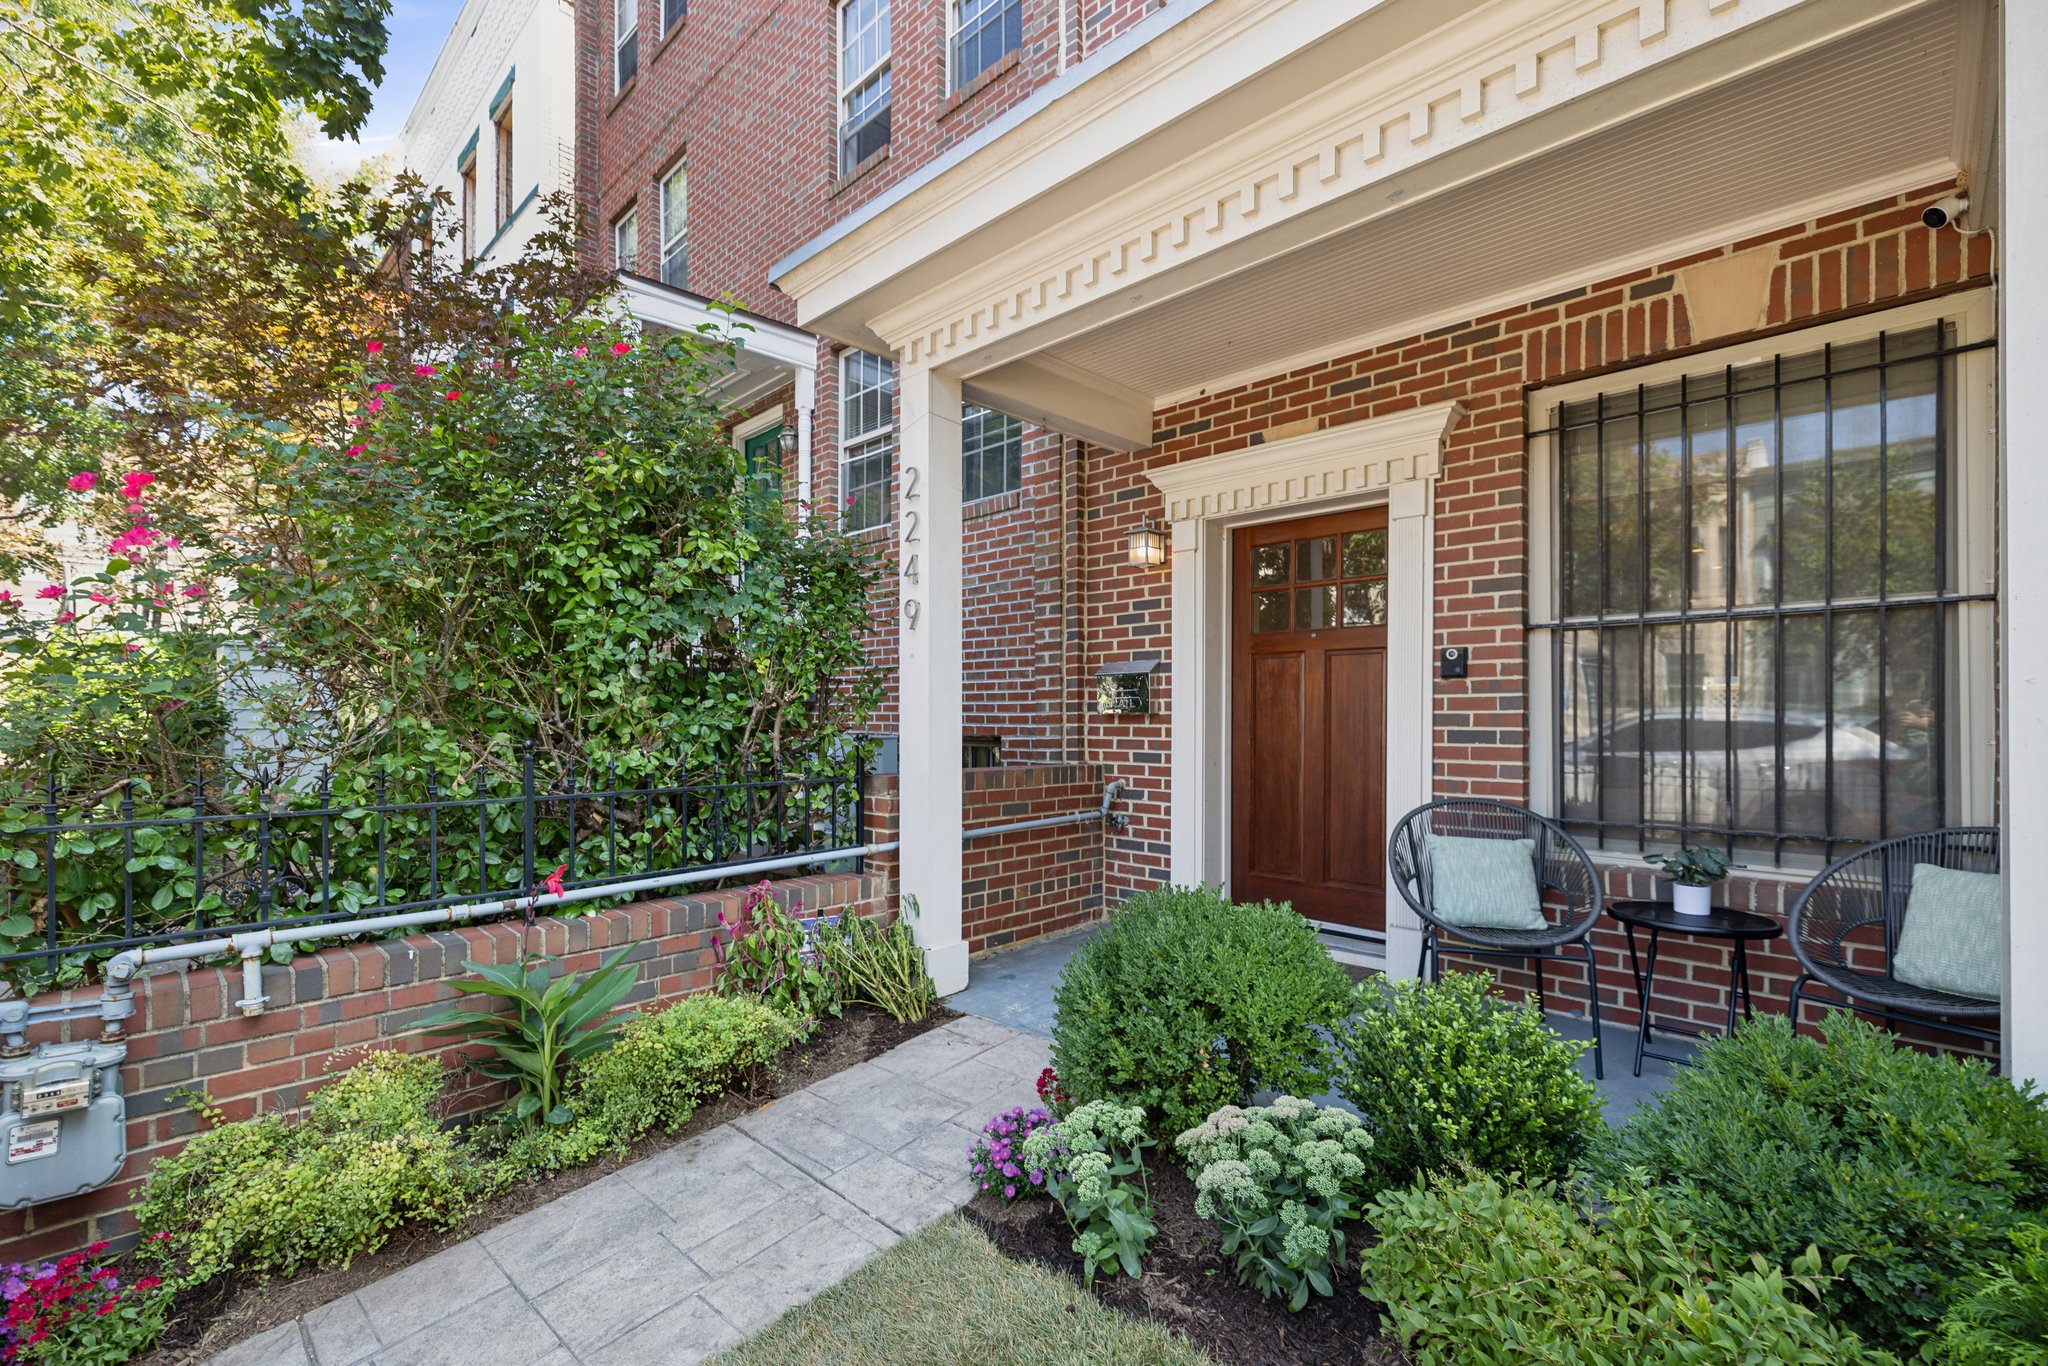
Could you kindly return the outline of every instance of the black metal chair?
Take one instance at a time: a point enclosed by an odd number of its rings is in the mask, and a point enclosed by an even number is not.
[[[1789,996],[1788,1013],[1796,1029],[1805,1001],[1842,1006],[1881,1017],[1889,1023],[1909,1022],[1937,1027],[1972,1039],[1998,1042],[1997,1032],[1957,1021],[1999,1017],[2002,1004],[1900,982],[1893,974],[1893,960],[1912,888],[1913,866],[1927,864],[1961,871],[1995,873],[2000,871],[1999,831],[1992,826],[1931,830],[1871,844],[1828,865],[1800,894],[1790,913],[1789,939],[1803,969]]]
[[[1588,990],[1588,1011],[1593,1030],[1595,1077],[1604,1078],[1596,962],[1587,938],[1606,904],[1601,877],[1586,850],[1554,821],[1518,806],[1487,799],[1449,797],[1410,811],[1395,827],[1389,840],[1388,879],[1425,924],[1418,976],[1427,966],[1432,982],[1441,978],[1441,957],[1446,951],[1480,959],[1523,960],[1535,977],[1538,1008],[1545,997],[1543,962],[1553,960],[1584,963]],[[1538,893],[1548,926],[1541,930],[1479,928],[1450,924],[1434,914],[1427,836],[1432,835],[1531,841]]]

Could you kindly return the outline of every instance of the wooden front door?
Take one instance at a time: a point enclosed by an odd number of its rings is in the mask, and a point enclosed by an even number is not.
[[[1383,507],[1245,529],[1234,534],[1232,666],[1232,895],[1235,899],[1288,901],[1305,916],[1375,931],[1384,930],[1387,530]]]

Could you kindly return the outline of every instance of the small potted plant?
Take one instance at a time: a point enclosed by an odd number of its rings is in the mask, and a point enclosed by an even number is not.
[[[1719,850],[1708,847],[1682,847],[1673,853],[1646,855],[1645,862],[1660,868],[1671,881],[1673,910],[1683,914],[1706,915],[1711,911],[1711,887],[1728,875],[1731,866],[1727,857]]]

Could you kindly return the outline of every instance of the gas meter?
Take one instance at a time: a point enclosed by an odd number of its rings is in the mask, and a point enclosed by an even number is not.
[[[0,1149],[4,1149],[4,1166],[0,1166],[0,1208],[19,1208],[93,1190],[115,1179],[126,1157],[125,1106],[119,1069],[127,1050],[123,1043],[44,1043],[20,1058],[0,1058]]]

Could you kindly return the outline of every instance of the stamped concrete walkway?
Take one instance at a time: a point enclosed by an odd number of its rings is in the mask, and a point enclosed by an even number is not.
[[[1047,1040],[969,1015],[510,1221],[214,1357],[212,1366],[380,1366],[662,1363],[687,1366],[731,1345],[847,1275],[879,1250],[964,1203],[973,1194],[963,1158],[981,1123],[999,1108],[1034,1102],[1034,1082],[1047,1061]]]

